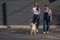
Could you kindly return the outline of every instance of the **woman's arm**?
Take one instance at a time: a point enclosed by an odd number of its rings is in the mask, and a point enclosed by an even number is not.
[[[52,11],[50,9],[50,21],[52,21]]]

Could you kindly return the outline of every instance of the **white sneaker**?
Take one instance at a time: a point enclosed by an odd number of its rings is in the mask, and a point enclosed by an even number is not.
[[[44,35],[46,32],[43,32]]]
[[[38,29],[36,29],[36,32],[38,32]]]
[[[49,33],[48,30],[47,33]]]

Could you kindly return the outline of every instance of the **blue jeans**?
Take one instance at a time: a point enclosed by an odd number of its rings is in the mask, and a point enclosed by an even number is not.
[[[43,22],[43,31],[45,32],[49,30],[50,23],[51,22],[46,19],[44,19]]]
[[[34,14],[32,23],[35,23],[33,24],[37,23],[36,26],[37,30],[38,29],[40,22],[40,17],[38,15]]]

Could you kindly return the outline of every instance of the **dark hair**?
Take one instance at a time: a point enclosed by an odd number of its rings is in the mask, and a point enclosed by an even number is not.
[[[39,3],[38,2],[34,2],[36,3],[33,5],[38,7],[35,9],[39,10]],[[38,3],[37,5],[35,4]]]
[[[46,3],[45,7],[49,7],[48,3],[47,5]]]
[[[37,5],[37,10],[39,10],[39,5]]]

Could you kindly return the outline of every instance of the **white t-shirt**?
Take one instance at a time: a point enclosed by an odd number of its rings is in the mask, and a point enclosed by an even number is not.
[[[35,6],[34,8],[33,6],[32,12],[37,15],[39,15],[41,12],[39,7],[39,10],[36,10]]]

